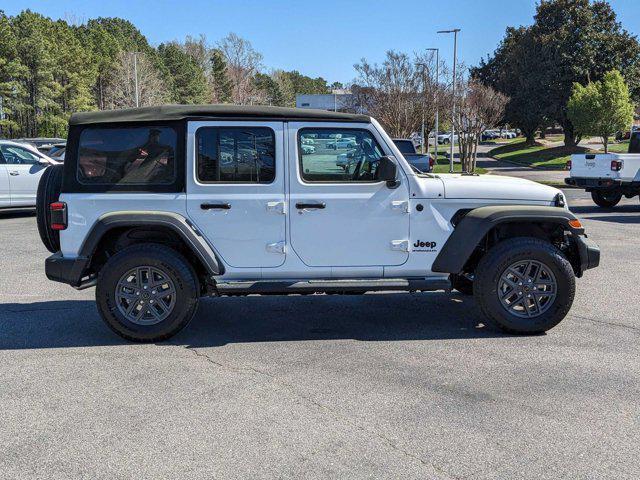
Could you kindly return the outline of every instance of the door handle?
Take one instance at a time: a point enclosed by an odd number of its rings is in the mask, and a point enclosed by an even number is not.
[[[323,201],[322,203],[296,203],[296,208],[299,209],[323,209],[327,206],[326,205]]]
[[[8,173],[12,176],[18,176],[20,174],[19,171],[11,171]]]
[[[214,209],[218,209],[229,210],[232,206],[228,203],[202,203],[201,205],[201,209],[206,210]]]

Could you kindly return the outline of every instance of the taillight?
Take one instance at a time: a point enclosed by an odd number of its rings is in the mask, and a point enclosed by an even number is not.
[[[430,156],[429,159],[429,166],[431,170],[435,164],[435,160],[434,158]]]
[[[51,217],[50,229],[54,230],[65,230],[67,227],[67,206],[65,202],[54,202],[49,205]]]
[[[619,171],[621,170],[623,166],[623,162],[620,160],[612,160],[611,163],[611,170],[614,171]]]
[[[570,160],[569,159],[566,163],[566,170],[571,170],[572,165],[572,161]]]

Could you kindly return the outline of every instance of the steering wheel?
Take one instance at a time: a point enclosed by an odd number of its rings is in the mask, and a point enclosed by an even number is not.
[[[371,159],[376,159],[376,152],[373,146],[369,143],[363,140],[359,145],[359,147],[362,151],[362,158],[357,164],[352,177],[353,180],[358,180],[361,174],[362,168],[367,162],[369,166],[369,171],[364,173],[371,173]]]

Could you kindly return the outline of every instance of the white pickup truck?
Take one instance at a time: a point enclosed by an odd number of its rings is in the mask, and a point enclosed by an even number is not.
[[[606,154],[586,154],[572,155],[571,159],[567,166],[570,171],[570,176],[564,180],[566,184],[583,188],[588,192],[591,192],[592,198],[599,207],[611,208],[618,204],[623,196],[630,198],[640,195],[640,132],[635,132],[630,140],[629,153],[625,154],[612,153]]]

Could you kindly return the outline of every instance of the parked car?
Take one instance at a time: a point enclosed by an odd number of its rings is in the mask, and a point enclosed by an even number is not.
[[[419,154],[416,150],[415,146],[412,140],[408,139],[393,139],[394,144],[402,154],[409,164],[421,172],[431,172],[435,162],[434,158],[428,154]]]
[[[301,149],[304,155],[305,154],[311,154],[315,153],[315,147],[311,145],[309,145],[305,143],[306,144],[301,144]]]
[[[482,141],[493,140],[497,138],[500,138],[500,134],[499,131],[495,130],[486,130],[481,134],[481,139]]]
[[[512,130],[503,130],[501,133],[501,137],[507,139],[515,139],[517,136],[516,132]]]
[[[57,138],[38,137],[34,138],[26,138],[12,139],[16,142],[28,144],[38,149],[41,153],[48,154],[49,150],[53,147],[53,145],[67,142],[62,138]]]
[[[567,164],[567,168],[570,172],[569,177],[564,180],[568,185],[580,187],[591,193],[592,199],[596,205],[605,208],[613,208],[619,203],[623,196],[629,199],[640,195],[640,130],[633,133],[629,145],[628,154],[611,153],[607,154],[580,154],[572,155],[571,159]]]
[[[326,146],[330,149],[347,149],[352,148],[356,146],[356,141],[351,138],[339,138],[331,142],[328,142]]]
[[[36,194],[39,181],[44,169],[51,165],[59,164],[40,152],[34,147],[30,145],[6,140],[0,140],[0,208],[15,207],[34,207],[36,203]]]
[[[43,244],[53,253],[44,263],[47,278],[81,289],[94,286],[98,310],[109,327],[126,339],[151,343],[167,339],[188,325],[202,296],[265,294],[352,294],[388,290],[411,292],[454,289],[474,296],[478,310],[507,332],[529,334],[554,328],[568,313],[574,298],[575,278],[599,264],[599,249],[567,206],[562,191],[531,181],[494,175],[424,174],[414,170],[376,120],[364,115],[267,107],[183,106],[75,113],[70,120],[69,150],[65,163],[44,170],[38,197],[38,227]],[[300,155],[305,135],[326,131],[345,133],[357,144],[353,149],[354,168],[345,171],[335,166],[337,155],[321,151]],[[240,164],[238,145],[256,160]],[[221,148],[233,157],[228,165],[217,161]],[[299,148],[288,148],[287,139]]]
[[[53,159],[59,162],[63,162],[65,154],[66,148],[66,142],[62,143],[54,144],[47,154],[48,157]]]
[[[437,138],[438,144],[450,144],[451,142],[451,133],[446,133],[444,134],[439,134]],[[458,141],[458,134],[454,134],[454,144],[459,142]]]

